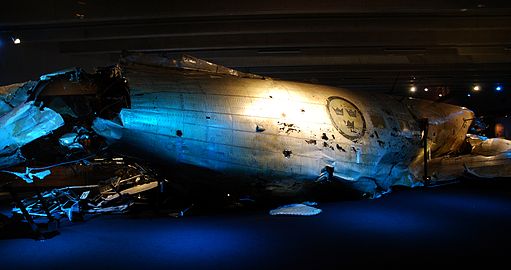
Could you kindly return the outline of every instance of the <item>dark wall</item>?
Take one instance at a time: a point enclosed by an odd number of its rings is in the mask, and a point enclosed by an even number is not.
[[[42,74],[77,66],[89,69],[115,63],[121,51],[186,53],[232,68],[280,79],[318,83],[365,91],[379,92],[437,100],[468,107],[480,113],[501,116],[509,112],[511,81],[511,1],[429,1],[407,0],[323,1],[233,1],[227,0],[205,1],[129,1],[53,0],[47,1],[21,0],[2,3],[0,10],[0,73],[0,85],[37,78]],[[480,84],[483,90],[467,98],[474,84]],[[23,43],[15,47],[10,40],[10,36],[19,36]],[[493,91],[498,83],[505,87],[501,94]],[[408,91],[413,84],[418,88],[414,94]]]

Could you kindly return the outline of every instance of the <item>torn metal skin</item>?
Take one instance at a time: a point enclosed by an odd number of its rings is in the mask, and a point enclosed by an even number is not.
[[[9,140],[23,142],[4,147],[0,161],[4,166],[22,162],[20,155],[28,158],[30,141],[52,141],[64,159],[94,153],[102,147],[137,155],[179,169],[181,165],[217,173],[222,177],[278,194],[285,193],[297,194],[324,182],[336,182],[375,197],[390,191],[392,186],[401,185],[412,187],[423,185],[423,140],[427,140],[432,177],[436,181],[448,180],[469,173],[482,177],[510,177],[510,150],[493,151],[497,144],[486,143],[478,147],[485,150],[462,154],[461,150],[467,142],[466,134],[474,116],[472,111],[461,107],[429,101],[363,93],[334,87],[277,80],[240,72],[188,56],[176,59],[160,55],[131,54],[124,57],[119,66],[104,68],[93,74],[88,74],[78,69],[43,76],[29,91],[25,103],[41,110],[49,109],[64,120],[64,124],[44,128],[34,123],[34,130],[40,130],[31,139],[9,135]],[[83,143],[74,144],[78,135],[72,127],[81,127],[90,131]],[[428,118],[429,131],[425,137],[419,125],[419,119]],[[8,118],[3,115],[0,129],[10,128],[12,112]],[[36,158],[32,154],[29,159],[34,162]],[[58,138],[62,139],[59,147]]]

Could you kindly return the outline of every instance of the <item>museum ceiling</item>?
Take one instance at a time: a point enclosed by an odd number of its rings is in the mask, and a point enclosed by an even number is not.
[[[185,53],[236,69],[281,79],[326,84],[364,91],[375,91],[400,95],[421,97],[454,103],[477,109],[485,113],[508,114],[511,87],[511,4],[507,1],[414,1],[392,0],[344,1],[180,1],[55,1],[11,1],[3,3],[0,12],[0,32],[2,39],[0,47],[0,85],[36,78],[41,74],[73,66],[93,67],[115,63],[123,50],[175,54]],[[11,44],[14,38],[20,38],[21,44]],[[474,91],[474,86],[479,86],[480,91]],[[410,92],[412,85],[416,91]]]

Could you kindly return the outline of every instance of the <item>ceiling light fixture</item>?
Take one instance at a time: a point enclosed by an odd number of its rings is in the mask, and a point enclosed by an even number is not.
[[[16,37],[11,37],[13,43],[17,45],[20,44],[21,44],[21,39]]]

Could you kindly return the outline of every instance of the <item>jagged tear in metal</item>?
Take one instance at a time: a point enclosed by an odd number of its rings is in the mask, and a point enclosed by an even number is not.
[[[26,143],[49,134],[52,130],[65,128],[69,132],[61,132],[61,147],[78,148],[83,144],[75,144],[78,133],[70,131],[72,126],[80,125],[91,131],[100,139],[148,157],[158,158],[171,166],[184,164],[213,171],[247,184],[262,185],[274,193],[298,193],[309,187],[326,182],[337,182],[375,197],[390,191],[392,186],[401,185],[413,187],[423,185],[423,140],[427,140],[432,180],[439,181],[454,179],[467,173],[480,177],[511,177],[509,141],[493,139],[476,143],[467,133],[474,117],[473,112],[466,108],[424,100],[373,94],[326,86],[277,80],[240,72],[189,56],[177,60],[159,55],[132,54],[123,58],[119,66],[104,68],[91,75],[79,70],[62,72],[46,76],[28,91],[29,100],[2,116],[0,126],[2,133],[0,165],[6,166],[22,161],[17,151]],[[425,137],[419,125],[420,119],[428,119],[429,130]],[[26,123],[31,131],[19,133],[19,123]],[[467,143],[472,143],[470,153],[463,152]],[[56,111],[43,106],[50,103]],[[45,100],[39,107],[33,104]],[[86,144],[83,151],[91,151]]]

